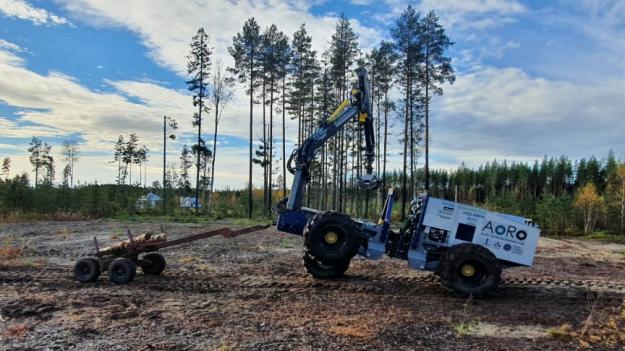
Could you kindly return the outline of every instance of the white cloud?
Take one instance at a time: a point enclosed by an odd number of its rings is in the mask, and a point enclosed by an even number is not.
[[[226,1],[178,2],[163,0],[123,2],[103,0],[64,1],[65,7],[79,18],[97,26],[117,26],[126,28],[138,34],[150,51],[150,56],[158,63],[183,75],[186,68],[186,60],[190,40],[199,27],[204,27],[210,38],[217,55],[222,57],[227,65],[232,65],[232,60],[227,52],[227,47],[231,44],[233,36],[240,31],[245,21],[252,16],[256,18],[262,29],[274,23],[290,37],[305,22],[309,33],[313,38],[314,49],[321,51],[328,47],[328,43],[338,18],[329,15],[319,16],[312,15],[309,11],[311,5],[304,1],[265,0],[261,1]],[[360,37],[360,47],[370,48],[376,45],[382,37],[376,30],[365,26],[356,20],[351,20],[354,29]]]
[[[70,24],[65,18],[58,16],[43,9],[34,7],[24,0],[0,0],[0,13],[1,13],[8,17],[16,18],[33,22],[36,25],[48,24],[55,25],[61,25]]]
[[[188,138],[197,131],[191,124],[193,109],[189,92],[166,88],[155,83],[144,81],[105,81],[106,86],[113,88],[114,92],[96,92],[82,85],[73,77],[57,72],[51,72],[45,75],[34,72],[25,67],[21,58],[0,47],[0,102],[16,108],[18,117],[0,116],[0,128],[4,142],[17,139],[27,139],[33,136],[62,138],[76,134],[85,140],[80,147],[87,153],[104,153],[108,156],[90,156],[90,165],[100,165],[96,167],[83,168],[76,173],[83,180],[109,182],[113,181],[115,173],[107,162],[111,158],[113,144],[120,134],[127,135],[135,131],[142,142],[149,147],[153,158],[148,165],[150,180],[160,178],[160,155],[162,151],[162,116],[166,114],[178,120],[180,128],[177,133],[180,139],[170,144],[170,160],[176,163],[182,143],[193,142]],[[233,103],[228,107],[220,125],[220,135],[232,135],[246,138],[248,131],[248,116],[247,105]],[[240,186],[242,161],[240,157],[229,159],[230,155],[245,153],[245,148],[222,148],[216,164],[227,167],[221,172],[228,175],[217,180],[217,186]],[[27,158],[24,152],[26,144],[9,153],[24,172],[28,170]],[[208,135],[212,127],[213,114],[209,113],[205,120],[204,135]],[[262,121],[256,118],[255,135],[262,129]],[[4,55],[10,55],[11,60],[3,60]],[[129,98],[136,99],[140,102],[133,102]]]
[[[13,66],[21,66],[23,63],[23,59],[16,54],[24,51],[26,51],[16,44],[7,41],[0,38],[0,64],[4,63],[5,64]]]
[[[515,22],[515,17],[528,11],[527,8],[516,0],[465,0],[461,1],[455,0],[421,0],[414,5],[416,9],[424,13],[434,10],[446,28],[451,31],[482,30],[496,28],[509,23]],[[397,16],[408,6],[405,1],[397,0],[385,0],[392,10],[387,14],[381,14],[376,18],[383,22],[388,22],[393,16]]]
[[[566,154],[575,157],[604,154],[611,148],[625,151],[625,125],[620,121],[625,114],[625,100],[620,92],[625,91],[625,81],[616,79],[593,83],[576,84],[566,80],[550,80],[529,75],[524,69],[483,67],[483,57],[500,58],[508,50],[521,48],[519,41],[499,39],[487,30],[512,22],[529,11],[517,1],[490,0],[478,1],[424,0],[417,5],[423,10],[435,9],[452,33],[464,33],[463,41],[472,40],[471,50],[463,50],[461,59],[472,69],[460,73],[454,86],[445,88],[445,97],[434,99],[432,119],[432,144],[433,166],[452,167],[465,160],[471,165],[504,158],[526,161],[548,155]],[[103,93],[88,89],[73,78],[57,72],[38,74],[25,68],[16,48],[0,41],[0,99],[21,110],[20,123],[0,118],[0,127],[14,136],[81,134],[85,140],[84,150],[109,152],[117,135],[136,131],[154,153],[147,172],[152,179],[159,179],[160,168],[158,152],[161,140],[162,114],[170,114],[178,119],[185,133],[194,133],[190,126],[191,106],[188,92],[169,89],[158,82],[125,80],[104,82],[115,92]],[[226,49],[247,18],[254,15],[262,27],[275,23],[290,36],[302,22],[306,23],[317,51],[326,48],[337,19],[331,15],[315,16],[309,13],[309,4],[303,2],[270,0],[227,2],[223,1],[201,2],[143,1],[121,2],[98,0],[64,1],[66,8],[83,21],[99,26],[116,26],[126,28],[139,35],[154,60],[180,74],[184,72],[189,40],[199,26],[205,26],[217,53],[228,65],[231,61]],[[242,186],[247,174],[247,148],[224,147],[217,152],[218,185]],[[247,98],[240,88],[236,100],[228,107],[222,120],[221,133],[247,138],[248,128]],[[84,160],[79,171],[82,179],[112,181],[114,170],[105,157],[92,157]],[[381,37],[379,32],[352,20],[353,26],[360,35],[362,47],[375,45]],[[389,170],[399,164],[397,135],[391,135],[392,163]],[[256,105],[255,136],[261,129],[261,107]],[[407,5],[397,2],[388,15],[396,16]],[[177,162],[176,150],[169,160]],[[20,163],[28,165],[23,154]],[[255,177],[262,173],[255,167]],[[612,7],[609,13],[620,13]],[[25,126],[22,121],[33,123]]]
[[[0,49],[5,50],[11,51],[18,52],[24,51],[24,49],[19,46],[18,45],[7,41],[2,39],[0,39]]]
[[[621,122],[625,114],[625,100],[622,93],[625,89],[625,80],[608,80],[601,83],[581,85],[565,81],[548,80],[529,76],[522,69],[486,67],[469,74],[460,75],[454,85],[446,89],[445,97],[435,99],[432,123],[433,154],[444,155],[459,161],[466,161],[473,166],[495,158],[502,159],[526,160],[540,158],[544,155],[567,155],[571,157],[587,157],[592,154],[605,155],[609,149],[625,150],[625,124]]]
[[[516,0],[466,0],[462,1],[452,0],[422,0],[419,4],[420,8],[438,10],[451,13],[460,14],[482,14],[487,13],[504,15],[517,14],[526,11],[526,8]]]

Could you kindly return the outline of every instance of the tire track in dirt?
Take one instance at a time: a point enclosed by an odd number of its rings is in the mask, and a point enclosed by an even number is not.
[[[440,294],[443,290],[438,283],[438,277],[430,273],[403,275],[362,276],[358,275],[337,280],[326,281],[313,279],[304,273],[297,272],[252,274],[239,275],[230,273],[188,272],[177,270],[168,270],[163,277],[155,277],[138,275],[136,282],[123,286],[130,289],[158,291],[170,291],[200,293],[210,293],[228,291],[274,290],[286,293],[300,293],[326,291],[334,291],[357,294],[396,295],[416,295],[427,292]],[[582,292],[596,292],[602,294],[602,298],[622,300],[625,295],[625,283],[588,280],[558,280],[547,277],[506,277],[495,295],[502,296],[529,293],[536,293],[545,290],[574,290]],[[70,269],[64,266],[30,267],[26,266],[0,267],[0,285],[41,289],[80,289],[90,287],[115,287],[104,279],[92,284],[81,284],[73,280]],[[559,299],[561,295],[553,292],[546,297],[553,300],[555,294]],[[579,298],[584,298],[582,293]]]

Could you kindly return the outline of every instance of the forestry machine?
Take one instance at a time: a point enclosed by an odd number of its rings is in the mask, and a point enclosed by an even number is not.
[[[317,150],[348,123],[356,118],[364,133],[365,144],[365,175],[358,180],[358,185],[368,191],[378,188],[379,182],[373,172],[375,142],[367,73],[364,69],[358,73],[358,84],[351,92],[351,97],[343,101],[337,109],[326,120],[321,122],[316,131],[293,152],[288,163],[288,169],[294,175],[290,196],[275,205],[279,215],[277,227],[280,231],[304,236],[305,246],[303,261],[307,272],[316,278],[340,278],[346,272],[352,258],[357,254],[370,259],[379,259],[385,254],[391,257],[406,260],[411,268],[430,271],[438,275],[443,285],[458,296],[483,296],[495,289],[500,281],[502,268],[514,266],[531,266],[540,230],[525,218],[492,212],[451,201],[431,197],[426,193],[418,196],[412,201],[409,215],[398,231],[391,230],[390,224],[393,206],[397,198],[397,189],[390,188],[377,223],[351,218],[346,214],[335,211],[320,211],[302,206],[305,188],[310,179],[310,168]]]

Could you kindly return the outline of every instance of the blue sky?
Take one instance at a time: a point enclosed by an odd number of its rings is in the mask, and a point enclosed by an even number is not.
[[[153,151],[148,170],[148,181],[159,179],[162,148],[160,132],[163,114],[173,115],[182,127],[169,158],[175,163],[183,143],[192,143],[191,100],[186,89],[184,72],[189,40],[198,27],[204,26],[211,38],[216,57],[227,67],[233,62],[226,51],[231,39],[251,13],[263,27],[275,22],[289,36],[305,21],[317,51],[326,50],[337,16],[342,12],[351,20],[364,53],[389,36],[389,28],[408,2],[392,0],[313,1],[293,0],[176,2],[163,0],[125,2],[100,0],[0,0],[0,129],[0,157],[12,157],[14,174],[30,170],[25,149],[33,134],[51,144],[57,153],[63,140],[77,140],[84,154],[75,171],[82,182],[112,182],[117,171],[108,161],[112,158],[112,146],[118,135],[134,133]],[[462,161],[473,167],[494,158],[529,162],[544,155],[568,155],[574,158],[605,155],[612,148],[620,158],[625,156],[625,62],[625,1],[422,0],[410,3],[421,11],[436,10],[455,45],[448,51],[458,75],[455,85],[444,87],[445,95],[434,100],[432,119],[432,156],[434,167],[456,168]],[[217,186],[241,187],[245,182],[246,166],[247,106],[240,88],[233,103],[226,108],[221,126],[217,162]],[[392,166],[399,166],[398,132],[391,137]],[[290,124],[287,135],[296,131]],[[293,142],[287,137],[288,150]]]

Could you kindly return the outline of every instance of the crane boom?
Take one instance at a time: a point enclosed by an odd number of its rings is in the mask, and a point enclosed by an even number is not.
[[[358,74],[358,87],[351,90],[351,97],[343,101],[336,110],[327,119],[323,121],[314,133],[302,143],[300,147],[294,150],[288,162],[288,170],[295,175],[286,207],[287,210],[297,210],[301,209],[305,187],[310,179],[309,169],[317,150],[323,146],[331,137],[335,135],[349,122],[357,117],[359,124],[363,127],[365,139],[365,169],[366,175],[359,179],[359,186],[370,190],[376,188],[379,183],[373,172],[373,164],[375,160],[375,142],[373,126],[373,118],[370,101],[367,71],[362,69]]]

